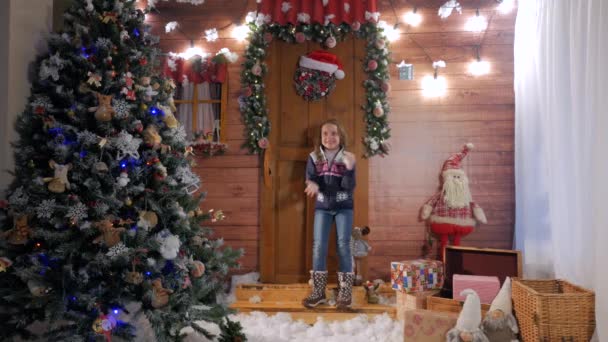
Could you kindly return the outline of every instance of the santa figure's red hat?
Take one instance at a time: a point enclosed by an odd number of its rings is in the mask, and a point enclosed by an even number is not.
[[[332,74],[338,79],[343,79],[345,75],[343,70],[343,66],[337,56],[331,53],[322,50],[319,50],[311,52],[306,56],[301,56],[300,58],[299,65],[302,67],[325,72]]]
[[[464,146],[461,152],[456,153],[449,157],[444,163],[442,169],[442,174],[450,173],[451,171],[462,172],[461,167],[461,163],[462,161],[474,147],[473,143],[468,143],[464,145]]]

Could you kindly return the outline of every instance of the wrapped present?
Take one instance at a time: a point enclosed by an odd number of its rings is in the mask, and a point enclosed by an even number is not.
[[[498,277],[494,276],[481,276],[471,275],[453,274],[453,299],[464,301],[466,297],[460,295],[463,290],[468,289],[472,289],[478,294],[481,303],[490,305],[500,290],[500,282]]]
[[[431,310],[409,310],[405,312],[404,329],[404,342],[445,342],[447,332],[456,325],[459,314],[455,313],[430,311]]]
[[[422,309],[426,309],[427,297],[437,294],[441,291],[439,290],[428,290],[430,291],[414,292],[408,293],[400,291],[396,292],[397,319],[402,320],[405,318],[405,311],[410,310]]]
[[[437,260],[420,259],[397,262],[391,262],[391,285],[394,290],[405,292],[415,292],[438,289],[442,287],[444,278],[443,273],[443,263]]]

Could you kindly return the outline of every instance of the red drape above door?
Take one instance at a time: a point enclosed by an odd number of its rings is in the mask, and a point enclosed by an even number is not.
[[[293,0],[289,1],[281,0],[261,0],[259,7],[259,12],[265,16],[269,16],[271,22],[283,25],[290,23],[295,25],[300,24],[319,23],[325,25],[331,22],[337,25],[344,23],[351,24],[355,22],[363,23],[368,21],[377,22],[379,15],[377,11],[377,0]]]

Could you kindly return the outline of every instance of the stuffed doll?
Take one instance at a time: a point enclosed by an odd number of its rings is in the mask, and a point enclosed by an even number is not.
[[[49,165],[54,171],[54,176],[44,178],[43,181],[49,183],[47,187],[51,192],[56,193],[63,193],[66,189],[70,190],[70,183],[68,179],[68,172],[72,167],[71,163],[64,165],[56,163],[54,160],[50,160]]]
[[[354,227],[351,234],[351,253],[354,259],[353,266],[354,264],[355,277],[354,286],[360,286],[363,282],[362,273],[362,261],[368,254],[371,249],[371,247],[367,241],[362,238],[370,233],[370,228],[367,226],[363,227]]]
[[[99,93],[96,93],[97,98],[98,102],[98,106],[89,108],[89,111],[95,112],[95,119],[101,122],[107,122],[112,120],[116,113],[112,105],[112,95],[103,95]]]
[[[94,223],[94,225],[102,234],[92,241],[93,243],[98,244],[102,243],[109,248],[114,246],[121,241],[120,234],[126,230],[122,227],[118,228],[114,227],[113,222],[109,219],[105,219]]]
[[[143,139],[146,145],[156,150],[157,150],[161,147],[161,143],[162,139],[160,135],[156,126],[154,125],[148,125],[144,131],[143,132]]]
[[[487,221],[484,212],[480,206],[473,202],[468,183],[468,179],[461,167],[461,162],[473,148],[473,144],[469,143],[464,146],[462,151],[453,155],[446,160],[443,166],[441,175],[442,181],[442,189],[439,191],[424,204],[421,211],[421,219],[429,221],[430,225],[431,231],[439,236],[440,240],[440,248],[441,255],[448,242],[448,237],[452,236],[454,245],[458,246],[462,237],[467,235],[472,232],[477,221],[485,224]]]
[[[463,307],[456,322],[456,326],[447,332],[446,337],[446,342],[490,342],[489,340],[480,327],[481,321],[481,305],[480,300],[476,292],[470,289],[467,289],[461,292],[461,295],[466,297]]]
[[[23,214],[24,215],[18,215],[14,217],[14,224],[13,228],[2,233],[2,237],[7,239],[8,243],[15,245],[23,245],[27,244],[32,233],[28,225],[28,216]]]
[[[377,292],[380,285],[380,283],[375,284],[369,281],[367,281],[364,286],[366,293],[367,300],[369,304],[378,304],[380,300],[380,298],[378,292]]]
[[[482,327],[484,332],[490,341],[495,342],[518,342],[517,335],[519,331],[517,323],[512,311],[511,292],[511,279],[507,277],[498,294],[492,302],[491,306],[483,321]]]
[[[156,278],[152,283],[152,299],[151,303],[152,307],[157,308],[163,307],[168,304],[169,298],[169,294],[173,293],[173,290],[163,288],[162,283],[160,278]]]

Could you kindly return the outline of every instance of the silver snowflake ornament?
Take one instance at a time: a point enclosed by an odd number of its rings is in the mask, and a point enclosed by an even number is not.
[[[138,138],[134,138],[131,134],[123,130],[116,137],[111,139],[111,146],[116,149],[117,160],[123,159],[124,157],[129,156],[137,159],[141,158],[139,154],[138,149],[142,142],[142,140]]]

